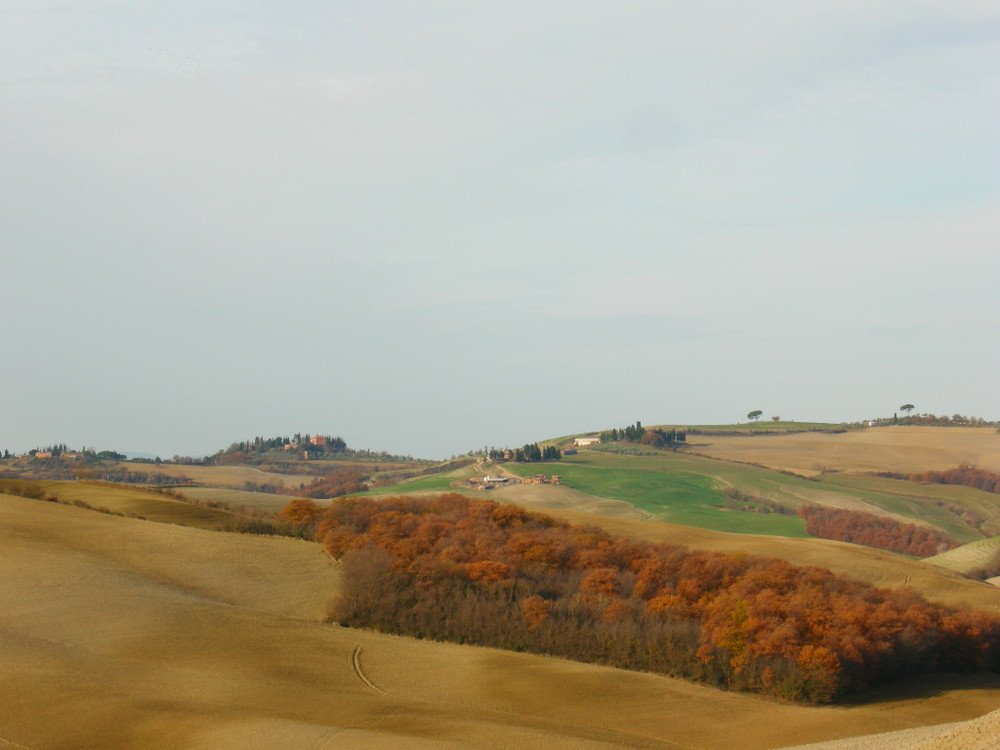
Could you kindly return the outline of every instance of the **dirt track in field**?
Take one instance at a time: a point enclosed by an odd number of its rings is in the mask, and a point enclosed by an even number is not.
[[[888,471],[910,473],[953,468],[962,463],[970,463],[995,472],[1000,472],[1000,434],[994,428],[933,427],[896,426],[871,428],[837,434],[811,432],[748,436],[689,436],[687,449],[712,457],[746,462],[806,475],[814,475],[823,471],[866,472]]]

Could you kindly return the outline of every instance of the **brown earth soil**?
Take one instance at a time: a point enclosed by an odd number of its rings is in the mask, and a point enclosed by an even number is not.
[[[0,745],[25,748],[263,750],[345,748],[592,748],[763,749],[976,718],[994,708],[1000,698],[1000,677],[948,678],[915,681],[874,694],[867,705],[830,708],[799,707],[714,690],[677,680],[542,657],[349,630],[318,622],[338,585],[338,569],[315,544],[293,540],[234,535],[105,515],[74,507],[0,495]]]
[[[713,436],[691,435],[686,446],[689,450],[712,457],[751,463],[810,476],[826,471],[863,472],[887,471],[909,473],[946,469],[969,463],[994,472],[1000,472],[1000,435],[995,428],[893,426],[873,428],[842,433],[801,433],[749,436]]]

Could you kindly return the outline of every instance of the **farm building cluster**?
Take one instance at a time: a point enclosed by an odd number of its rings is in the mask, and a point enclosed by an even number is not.
[[[480,475],[467,479],[466,483],[470,488],[483,490],[487,490],[515,484],[549,484],[558,485],[562,483],[561,476],[557,475],[547,476],[543,474],[539,474],[530,477],[522,478],[503,476]]]

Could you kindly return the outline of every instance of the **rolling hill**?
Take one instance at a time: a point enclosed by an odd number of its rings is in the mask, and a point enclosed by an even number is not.
[[[79,482],[48,482],[38,485],[60,503],[0,494],[0,717],[0,748],[345,748],[632,748],[767,749],[962,721],[986,714],[1000,702],[1000,675],[940,676],[888,686],[853,704],[817,709],[722,692],[677,680],[536,656],[345,629],[322,622],[340,584],[339,566],[309,541],[221,532],[230,509],[196,505],[140,489]],[[642,456],[587,449],[556,464],[489,467],[519,475],[561,473],[564,484],[518,484],[487,492],[464,489],[470,467],[406,481],[379,494],[452,490],[535,507],[574,523],[595,525],[615,534],[718,551],[771,555],[889,587],[911,587],[933,601],[1000,613],[1000,589],[959,574],[994,547],[999,499],[978,490],[875,477],[865,471],[923,470],[977,461],[988,467],[998,436],[992,430],[918,427],[823,433],[697,436],[685,451],[646,451]],[[748,513],[725,508],[722,491],[728,486],[793,510],[808,503],[864,510],[941,528],[966,545],[926,561],[805,535],[794,515]],[[202,467],[192,498],[274,512],[288,497],[241,491],[252,467]],[[937,439],[944,454],[924,463]],[[918,740],[899,737],[898,748],[915,747]],[[92,507],[145,519],[94,512]],[[808,478],[814,463],[825,470]]]
[[[0,599],[6,603],[0,611],[0,745],[35,748],[272,748],[554,748],[766,748],[969,719],[991,710],[1000,698],[1000,677],[938,678],[892,688],[868,704],[835,708],[809,708],[725,693],[675,680],[547,658],[342,629],[321,623],[326,600],[338,590],[338,570],[314,543],[237,535],[105,515],[77,507],[0,495]]]
[[[928,466],[954,465],[1000,454],[1000,434],[990,428],[920,427],[887,427],[843,432],[786,431],[781,433],[694,435],[678,451],[641,446],[598,446],[569,455],[557,462],[517,464],[485,464],[481,471],[527,477],[540,473],[561,475],[561,486],[524,484],[492,491],[504,499],[544,507],[586,509],[597,514],[641,517],[712,530],[773,536],[807,537],[803,521],[794,513],[805,504],[868,512],[939,529],[962,544],[1000,533],[1000,503],[995,495],[968,487],[924,484],[879,476],[868,472],[897,472],[911,466],[915,472]],[[466,492],[463,473],[434,475],[377,490],[381,494],[406,494],[453,489]],[[743,512],[726,507],[724,491],[727,487],[783,507],[789,514]],[[923,463],[936,441],[942,443],[945,458],[937,457],[929,464]],[[822,472],[810,470],[808,462],[825,467]],[[568,445],[570,437],[554,440]],[[858,470],[863,454],[865,471]]]

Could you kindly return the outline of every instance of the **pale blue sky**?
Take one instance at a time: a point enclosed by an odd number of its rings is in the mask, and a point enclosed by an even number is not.
[[[850,420],[886,415],[906,401],[927,412],[1000,417],[1000,163],[999,150],[1000,8],[994,2],[294,2],[0,2],[0,369],[0,451],[56,442],[169,454],[202,454],[247,437],[305,432],[340,434],[351,446],[433,457],[629,423],[732,422],[753,409],[800,420]]]

